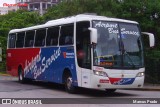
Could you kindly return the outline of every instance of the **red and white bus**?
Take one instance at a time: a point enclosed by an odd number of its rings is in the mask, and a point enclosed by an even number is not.
[[[126,88],[139,88],[143,86],[144,82],[144,76],[145,72],[142,39],[140,30],[138,22],[126,20],[114,18],[110,18],[102,16],[81,14],[75,16],[53,20],[41,25],[26,28],[18,29],[14,29],[9,32],[8,40],[7,53],[7,72],[14,76],[18,76],[21,83],[29,79],[47,81],[56,83],[65,84],[66,90],[69,92],[74,92],[76,87],[82,87],[94,89],[104,89],[109,92],[113,92],[117,89]],[[149,36],[150,40],[150,46],[154,46],[154,35],[149,33],[144,33]]]

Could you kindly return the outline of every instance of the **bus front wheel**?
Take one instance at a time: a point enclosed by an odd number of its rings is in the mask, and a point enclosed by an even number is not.
[[[70,75],[66,75],[65,80],[65,88],[67,92],[71,93],[75,93],[75,87],[73,85],[72,76]]]

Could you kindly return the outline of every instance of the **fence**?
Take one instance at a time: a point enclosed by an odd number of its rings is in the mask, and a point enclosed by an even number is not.
[[[146,52],[145,61],[146,70],[145,73],[146,74],[145,77],[145,82],[147,83],[151,83],[156,84],[160,83],[160,51],[149,51],[151,52]]]

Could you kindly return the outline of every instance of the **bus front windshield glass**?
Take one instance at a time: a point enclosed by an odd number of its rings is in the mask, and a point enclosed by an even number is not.
[[[144,63],[143,62],[143,52],[140,33],[139,30],[138,25],[136,24],[123,23],[102,21],[93,21],[93,27],[97,29],[98,34],[98,38],[97,43],[94,47],[93,50],[94,56],[94,66],[100,66],[108,68],[138,68],[143,67]]]

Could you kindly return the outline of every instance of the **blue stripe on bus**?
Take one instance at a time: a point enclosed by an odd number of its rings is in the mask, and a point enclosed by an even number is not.
[[[73,47],[67,48],[69,47],[50,47],[46,48],[41,48],[40,51],[39,55],[36,55],[40,57],[41,58],[31,58],[37,60],[32,60],[32,65],[27,69],[29,69],[26,75],[24,76],[27,78],[33,78],[37,80],[50,81],[48,82],[62,83],[62,77],[64,69],[67,68],[71,71],[73,81],[77,81],[77,76],[75,64],[75,55]],[[74,82],[74,86],[78,86],[78,83],[76,82]]]

